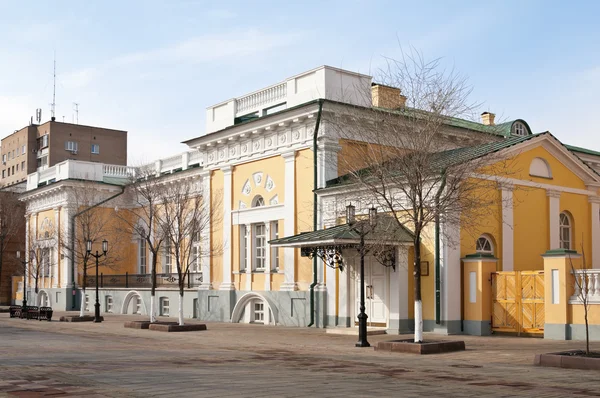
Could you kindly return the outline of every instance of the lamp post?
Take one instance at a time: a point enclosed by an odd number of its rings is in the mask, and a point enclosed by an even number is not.
[[[96,284],[95,288],[96,294],[95,311],[95,315],[94,322],[97,323],[103,322],[100,318],[100,311],[98,278],[98,261],[100,257],[105,256],[108,250],[108,244],[107,240],[102,240],[102,254],[99,254],[97,250],[94,255],[92,252],[92,241],[88,239],[87,244],[87,254],[93,256],[96,260]]]
[[[365,229],[365,223],[361,221],[359,229],[355,229],[360,235],[359,247],[360,259],[360,313],[358,314],[359,332],[358,342],[354,345],[357,347],[371,347],[367,339],[367,321],[368,317],[365,311],[365,278],[364,268],[365,246],[364,238],[366,234],[376,226],[377,220],[377,211],[373,206],[369,211],[368,230]],[[347,224],[351,226],[355,224],[355,206],[349,204],[346,208],[346,218]]]
[[[16,251],[16,256],[18,260],[22,263],[24,272],[23,285],[23,297],[22,304],[23,310],[27,305],[27,265],[31,260],[29,261],[25,260],[21,260],[21,253],[20,251]]]

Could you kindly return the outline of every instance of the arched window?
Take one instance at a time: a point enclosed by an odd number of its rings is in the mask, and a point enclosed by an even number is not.
[[[485,254],[489,254],[493,255],[494,253],[494,246],[492,242],[492,239],[487,235],[482,235],[477,239],[476,246],[476,252],[479,253]]]
[[[570,216],[567,212],[562,212],[560,215],[560,248],[565,249],[572,249],[572,229],[573,225],[572,220]]]
[[[518,136],[526,136],[528,132],[526,127],[524,123],[520,122],[515,122],[512,126],[512,134]]]
[[[260,207],[265,206],[265,203],[263,197],[259,195],[257,195],[253,200],[252,207]]]
[[[552,178],[552,174],[551,169],[549,165],[546,160],[542,158],[536,157],[531,161],[530,165],[529,174],[532,176],[547,178]]]

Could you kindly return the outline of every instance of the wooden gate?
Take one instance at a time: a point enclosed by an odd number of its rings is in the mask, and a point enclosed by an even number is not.
[[[492,273],[492,330],[500,332],[510,332],[519,334],[543,334],[544,324],[544,271],[507,271]]]

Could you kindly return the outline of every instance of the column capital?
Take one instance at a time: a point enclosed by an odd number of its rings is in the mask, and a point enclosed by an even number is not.
[[[588,199],[589,203],[593,203],[600,204],[600,196],[589,196]]]
[[[498,188],[503,191],[513,191],[515,186],[514,185],[513,183],[505,182],[499,182],[498,184]]]
[[[225,174],[231,174],[232,170],[232,166],[231,165],[222,166],[220,170]]]
[[[295,159],[296,152],[295,150],[292,150],[288,151],[281,153],[281,155],[285,160],[287,162],[296,160]]]
[[[560,198],[561,194],[561,191],[549,189],[547,189],[546,192],[547,196],[551,198]]]

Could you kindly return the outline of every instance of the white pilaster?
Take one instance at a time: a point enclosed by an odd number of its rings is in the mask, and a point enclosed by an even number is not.
[[[441,238],[442,242],[443,257],[441,263],[441,280],[442,312],[441,320],[446,322],[449,333],[457,332],[449,322],[461,321],[461,267],[460,244],[460,225],[454,224],[444,224],[442,227],[444,230]]]
[[[591,212],[592,240],[592,268],[596,269],[600,269],[600,197],[589,197]]]
[[[286,152],[281,155],[285,161],[285,172],[284,205],[285,209],[284,228],[284,236],[291,236],[296,233],[295,216],[295,163],[295,151]],[[284,281],[279,290],[286,291],[292,291],[297,290],[297,285],[295,279],[295,273],[296,249],[290,248],[283,248],[283,259]]]
[[[222,282],[219,288],[221,290],[234,290],[235,288],[232,282],[232,268],[231,270],[232,258],[231,219],[232,193],[232,170],[231,166],[226,166],[221,169],[223,173],[224,182],[223,187],[223,245],[222,268]]]
[[[390,303],[389,318],[390,328],[399,329],[394,331],[397,332],[400,328],[400,321],[408,319],[408,249],[403,246],[398,246],[396,249],[396,265],[395,270],[390,270]]]
[[[73,232],[70,224],[72,215],[76,213],[71,207],[65,206],[67,207],[63,207],[63,213],[61,219],[62,229],[63,233],[62,235],[62,239],[69,248],[66,251],[67,254],[64,257],[60,262],[61,269],[60,273],[61,277],[61,281],[60,283],[61,287],[73,287],[72,282],[74,278],[72,273],[71,264],[70,254],[71,240],[71,235]]]
[[[252,270],[253,266],[252,245],[252,225],[246,223],[245,228],[246,245],[244,249],[246,252],[246,259],[245,270],[246,274],[245,291],[252,291]]]
[[[21,260],[29,262],[30,261],[29,248],[29,242],[30,236],[29,238],[30,228],[30,219],[31,215],[27,215],[25,218],[26,233],[25,242],[25,251]],[[27,279],[29,276],[28,268],[29,264],[28,263],[24,265],[21,263],[24,267],[23,272],[24,272],[23,289],[24,287],[23,293],[26,294],[25,286],[29,284]]]
[[[327,303],[327,307],[328,321],[327,326],[331,327],[336,326],[335,321],[335,315],[338,309],[336,308],[337,284],[336,276],[339,270],[331,267],[325,267],[326,277]],[[328,225],[326,226],[329,227],[333,226],[336,224]]]
[[[211,233],[213,220],[211,219],[208,225],[209,227],[202,231],[201,242],[201,256],[202,278],[202,282],[199,287],[199,290],[212,290],[211,267]],[[210,171],[202,175],[202,195],[208,199],[204,201],[204,205],[206,208],[206,214],[211,214],[211,202],[212,198],[211,191],[211,176]]]
[[[503,184],[499,187],[501,188],[502,212],[502,271],[512,271],[514,268],[514,233],[513,198],[513,192],[514,186],[511,184]]]
[[[265,230],[265,238],[266,236],[265,250],[264,279],[264,290],[267,291],[271,290],[271,279],[270,281],[271,275],[271,250],[269,242],[271,234],[270,227],[270,222],[264,222]]]
[[[51,260],[51,272],[50,270],[51,278],[51,288],[58,288],[59,284],[59,276],[60,252],[60,244],[57,244],[55,248],[52,249],[53,258]],[[60,234],[60,208],[54,208],[54,225],[56,226],[56,230],[54,232],[57,238],[57,242],[60,242],[61,237]]]
[[[551,190],[547,190],[547,195],[549,198],[549,250],[558,249],[560,246],[560,241],[559,237],[560,229],[560,191]]]

